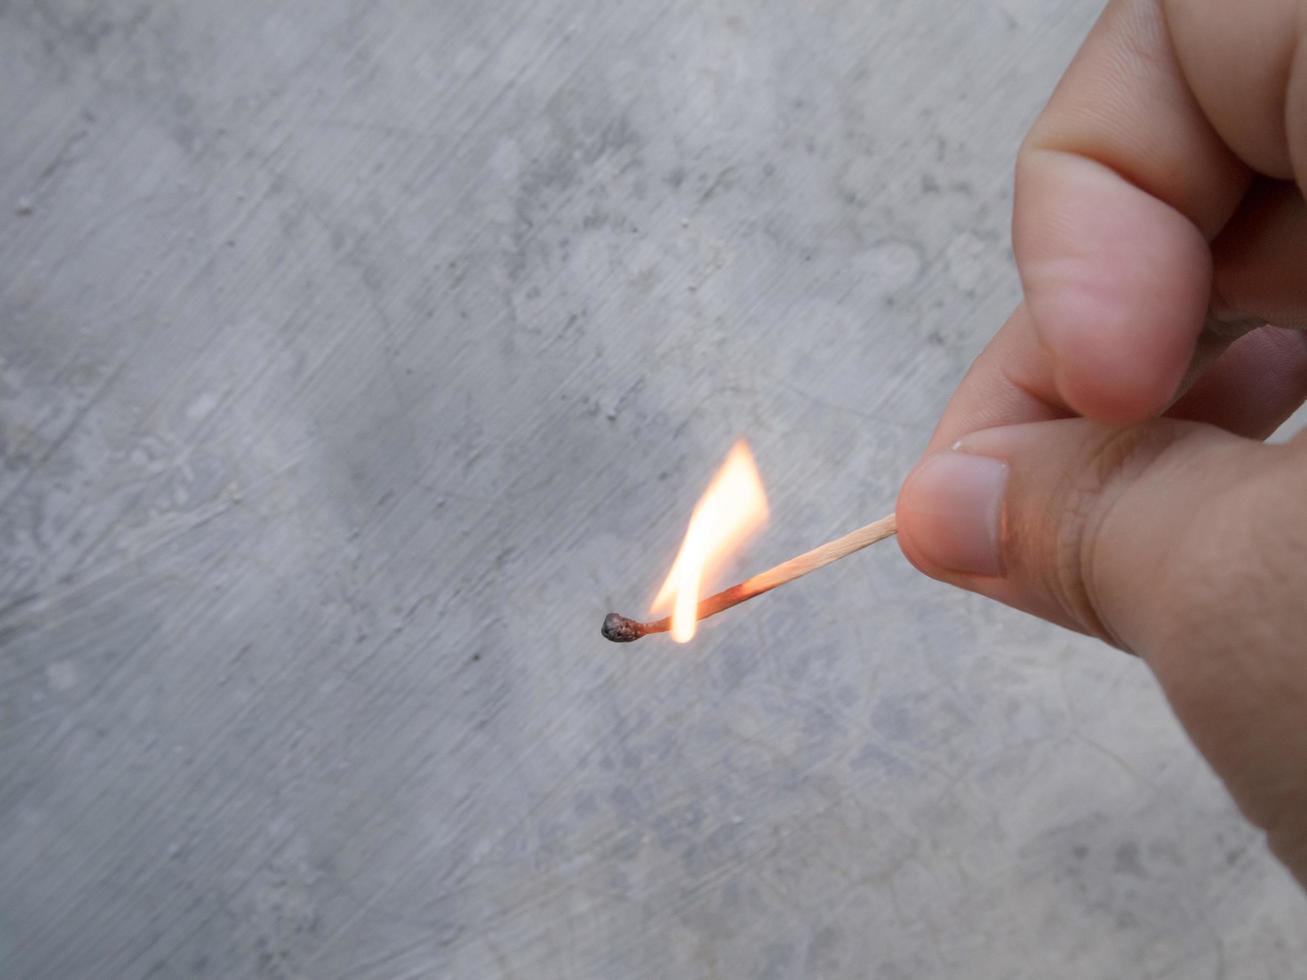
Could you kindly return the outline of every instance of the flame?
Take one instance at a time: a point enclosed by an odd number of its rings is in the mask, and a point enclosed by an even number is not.
[[[666,579],[653,602],[653,612],[660,613],[671,607],[672,625],[671,636],[678,643],[688,642],[695,634],[697,627],[697,607],[704,590],[704,584],[719,566],[767,521],[768,507],[761,479],[747,443],[741,439],[735,443],[723,464],[695,507],[679,552]]]

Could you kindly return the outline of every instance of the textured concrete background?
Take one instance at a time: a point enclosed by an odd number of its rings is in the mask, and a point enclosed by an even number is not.
[[[1016,287],[1007,244],[1011,163],[1019,138],[1095,15],[1095,4],[1065,0],[746,2],[254,2],[156,4],[135,0],[0,1],[0,975],[7,977],[467,977],[1284,978],[1307,957],[1304,903],[1181,735],[1145,671],[1126,657],[921,579],[888,544],[711,624],[694,645],[608,646],[597,631],[608,608],[640,612],[671,559],[691,503],[736,434],[750,437],[771,493],[774,522],[744,558],[755,569],[882,514],[964,368],[1013,303]]]

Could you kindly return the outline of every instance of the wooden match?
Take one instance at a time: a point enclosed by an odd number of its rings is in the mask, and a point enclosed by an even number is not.
[[[789,560],[700,601],[696,618],[702,620],[792,581],[895,534],[896,530],[896,516],[891,514],[861,528]],[[631,642],[649,634],[665,632],[671,628],[671,616],[649,623],[641,623],[615,613],[609,613],[604,620],[601,631],[603,636],[612,642]]]

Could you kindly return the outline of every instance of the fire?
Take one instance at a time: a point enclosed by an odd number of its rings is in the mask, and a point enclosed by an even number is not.
[[[676,642],[686,643],[696,634],[697,609],[705,584],[724,561],[765,524],[768,514],[768,505],[760,476],[747,443],[740,439],[732,448],[720,469],[695,507],[678,555],[653,604],[654,613],[664,612],[670,605],[672,620],[671,636]]]

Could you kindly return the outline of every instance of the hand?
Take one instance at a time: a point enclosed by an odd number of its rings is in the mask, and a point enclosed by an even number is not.
[[[1017,168],[1013,242],[1025,299],[971,368],[949,405],[924,458],[903,485],[897,508],[902,550],[921,571],[1138,653],[1152,668],[1190,735],[1283,861],[1307,886],[1307,436],[1278,447],[1261,443],[1307,398],[1307,340],[1295,329],[1307,324],[1307,8],[1297,0],[1112,0],[1021,148]]]

